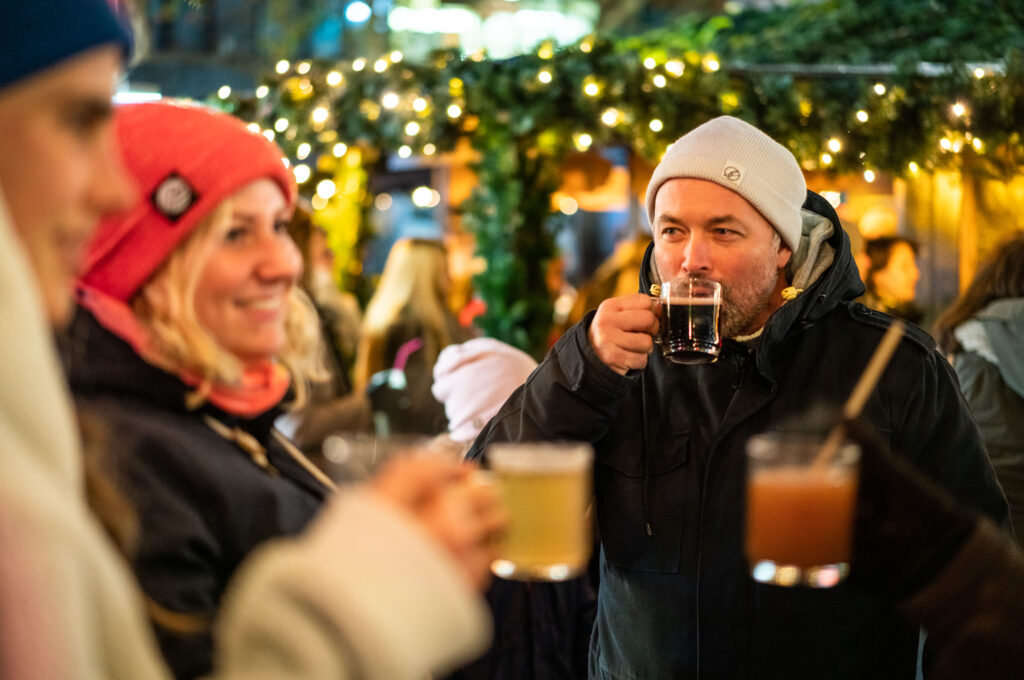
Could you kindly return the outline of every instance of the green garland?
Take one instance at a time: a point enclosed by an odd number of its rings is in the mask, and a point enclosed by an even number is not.
[[[475,166],[480,183],[461,210],[489,267],[474,282],[488,309],[480,323],[487,333],[536,354],[542,353],[552,315],[543,272],[554,251],[550,230],[552,192],[558,187],[560,163],[570,151],[608,144],[623,144],[654,163],[677,136],[716,115],[729,114],[749,120],[789,147],[808,171],[907,174],[957,168],[1004,178],[1016,173],[1024,157],[1018,122],[1024,120],[1024,71],[1019,24],[988,35],[987,50],[960,48],[955,61],[926,73],[906,52],[884,54],[877,47],[856,52],[860,64],[880,64],[853,75],[803,65],[774,68],[763,65],[785,63],[814,48],[785,33],[783,19],[803,26],[804,36],[841,45],[841,34],[856,32],[850,0],[836,0],[771,12],[747,12],[733,17],[689,18],[671,30],[618,40],[592,36],[561,50],[542,44],[537,53],[499,62],[449,51],[435,54],[427,64],[409,64],[395,52],[376,61],[281,63],[265,81],[265,90],[219,98],[216,103],[269,131],[295,162],[307,163],[311,174],[302,191],[310,195],[321,179],[333,177],[341,148],[372,154],[429,155],[451,150],[466,136],[481,158]],[[744,26],[762,36],[775,59],[756,61],[757,36],[740,31]],[[838,34],[823,24],[830,10],[845,21]],[[990,66],[972,68],[965,60],[985,60]],[[994,21],[1006,23],[1008,17],[993,9]]]

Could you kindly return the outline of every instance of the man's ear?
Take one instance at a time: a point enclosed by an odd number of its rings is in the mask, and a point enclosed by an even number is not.
[[[790,247],[780,240],[780,244],[777,256],[777,268],[781,270],[786,267],[792,258],[792,251]]]

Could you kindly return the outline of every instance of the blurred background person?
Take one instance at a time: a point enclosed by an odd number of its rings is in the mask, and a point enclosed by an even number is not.
[[[328,241],[327,232],[313,221],[310,207],[305,199],[300,199],[289,227],[289,233],[299,249],[303,259],[303,272],[299,281],[300,287],[312,300],[320,318],[320,323],[338,371],[339,390],[345,393],[351,392],[351,373],[354,363],[362,316],[359,302],[353,294],[343,291],[336,278],[335,254]]]
[[[588,311],[595,309],[606,299],[630,294],[637,291],[637,284],[647,246],[651,241],[650,236],[645,233],[637,232],[618,242],[613,252],[596,270],[592,276],[579,289],[575,303],[568,317],[564,330],[580,321]]]
[[[940,349],[950,358],[997,475],[1009,502],[1018,542],[1024,541],[1024,232],[1018,231],[991,252],[966,290],[936,321],[934,332]]]
[[[868,307],[919,324],[923,322],[924,313],[915,303],[919,271],[916,260],[918,249],[917,243],[906,237],[886,236],[866,241],[864,253],[867,269],[862,277],[865,281],[866,291],[859,301]]]
[[[468,339],[469,333],[461,327],[447,304],[449,283],[447,257],[442,244],[433,240],[399,239],[391,248],[375,291],[366,308],[362,326],[354,376],[355,390],[369,393],[374,414],[374,429],[379,434],[413,434],[436,435],[446,431],[444,408],[431,394],[432,370],[439,354],[448,345]]]
[[[300,202],[289,225],[289,233],[302,255],[303,271],[298,285],[314,309],[319,323],[321,352],[326,373],[310,382],[306,402],[299,408],[284,414],[278,420],[277,425],[317,465],[323,467],[323,442],[331,433],[368,431],[372,425],[369,399],[364,392],[352,390],[351,372],[358,343],[361,311],[355,297],[340,290],[334,275],[334,254],[329,245],[325,231],[314,223],[308,210]]]
[[[586,680],[589,641],[596,611],[596,595],[591,574],[565,581],[526,583],[495,578],[487,594],[496,634],[493,647],[479,659],[453,674],[448,680]],[[525,352],[492,338],[480,337],[442,349],[434,368],[433,394],[444,406],[448,422],[448,436],[465,453],[482,428],[496,413],[512,393],[529,378],[538,363]]]
[[[95,470],[82,458],[69,397],[51,335],[67,323],[72,307],[71,285],[80,267],[80,254],[98,220],[144,201],[118,159],[110,105],[118,74],[133,41],[103,0],[52,0],[44,4],[0,0],[0,24],[8,31],[0,48],[0,229],[0,423],[0,450],[5,466],[0,482],[0,676],[7,680],[77,677],[129,680],[170,678],[144,616],[143,604],[129,570],[86,504],[87,489],[95,489]],[[236,579],[218,627],[219,655],[215,677],[416,679],[469,658],[487,643],[487,618],[470,589],[485,581],[489,562],[486,496],[468,494],[458,479],[468,472],[408,459],[362,488],[335,498],[311,529],[295,540],[280,540],[246,563],[245,573]],[[123,505],[93,508],[99,517],[120,511],[119,525],[130,524]]]

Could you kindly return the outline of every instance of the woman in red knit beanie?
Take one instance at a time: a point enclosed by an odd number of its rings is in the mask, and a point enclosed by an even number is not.
[[[115,129],[126,167],[139,185],[139,201],[125,212],[102,221],[88,249],[77,287],[78,310],[66,338],[64,353],[72,391],[82,412],[106,426],[109,474],[120,482],[137,512],[139,524],[132,565],[148,599],[158,638],[168,662],[179,679],[210,673],[213,655],[212,627],[227,585],[247,554],[268,538],[299,533],[317,513],[333,486],[273,425],[286,406],[301,401],[306,378],[316,372],[316,320],[310,307],[299,300],[295,288],[302,269],[301,257],[287,231],[295,199],[295,185],[277,147],[233,117],[201,107],[161,102],[120,107],[115,114]],[[487,573],[485,567],[466,569],[477,582]]]

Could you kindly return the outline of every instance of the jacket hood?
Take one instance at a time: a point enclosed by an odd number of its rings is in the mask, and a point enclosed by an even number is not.
[[[994,301],[976,314],[974,318],[957,327],[954,332],[957,339],[966,351],[974,352],[997,367],[1005,383],[1015,392],[1024,397],[1024,306],[1024,298],[1008,298]]]
[[[851,243],[833,207],[821,196],[809,190],[802,208],[803,225],[800,246],[794,254],[787,269],[787,275],[797,294],[772,314],[764,329],[758,348],[758,366],[764,374],[771,375],[767,358],[793,328],[810,326],[843,302],[852,300],[863,294],[864,287],[851,252]],[[645,253],[640,275],[640,292],[650,294],[652,284],[660,284],[660,278],[653,263],[653,241]]]

